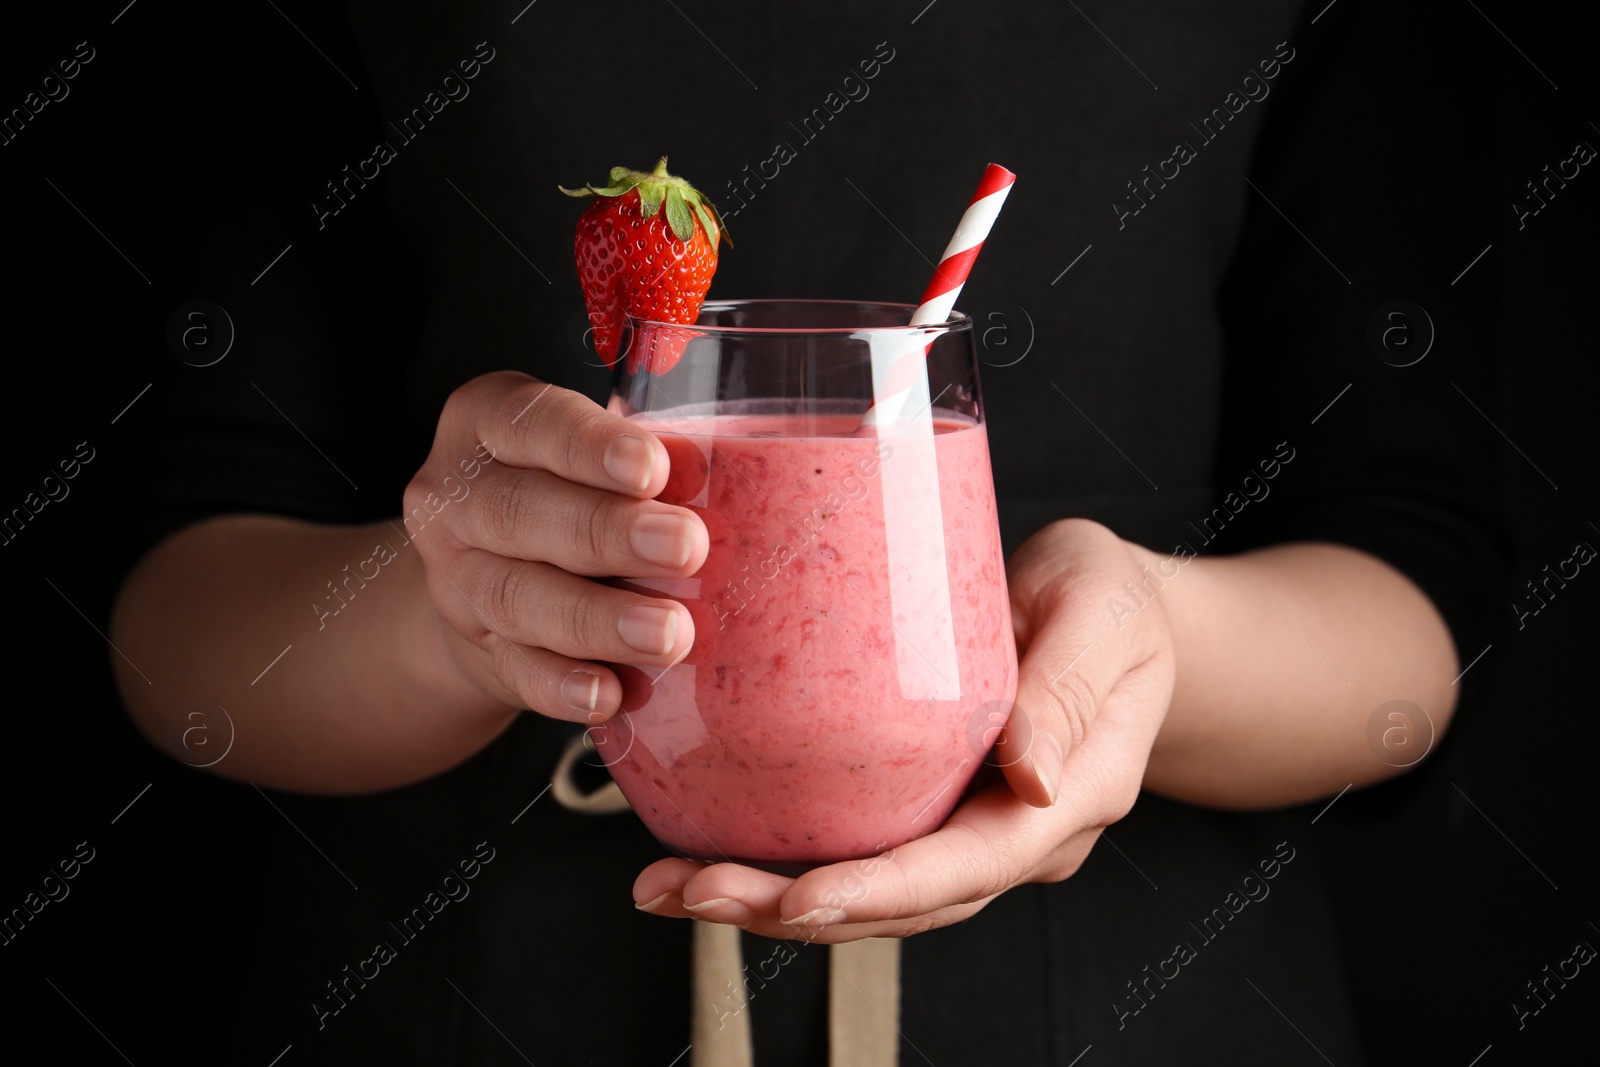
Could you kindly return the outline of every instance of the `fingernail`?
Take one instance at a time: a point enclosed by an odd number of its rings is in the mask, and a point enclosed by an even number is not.
[[[753,914],[747,906],[736,900],[729,898],[714,898],[695,904],[684,903],[684,908],[702,919],[726,925],[745,926],[753,920]]]
[[[1064,766],[1064,753],[1060,743],[1053,733],[1043,732],[1043,745],[1035,745],[1034,769],[1048,797],[1051,806],[1055,803],[1058,796],[1059,782]]]
[[[603,457],[603,465],[609,476],[631,492],[643,491],[648,485],[653,475],[654,465],[654,453],[650,444],[643,439],[626,435],[617,437],[608,445]]]
[[[675,894],[669,891],[648,902],[635,904],[636,909],[642,911],[649,913],[654,913],[656,909]]]
[[[579,670],[569,673],[560,684],[561,698],[572,708],[583,711],[594,711],[597,706],[599,687],[599,677],[593,673]]]
[[[633,549],[642,558],[659,566],[674,568],[682,567],[688,560],[692,547],[688,517],[681,514],[658,513],[642,515],[634,524],[630,536]]]
[[[808,912],[798,917],[780,920],[787,925],[809,927],[813,925],[820,926],[832,925],[842,922],[845,917],[845,912],[839,908],[821,907]]]
[[[618,621],[619,635],[628,646],[641,653],[656,656],[664,655],[670,652],[675,642],[678,617],[676,611],[670,608],[647,605],[634,605],[624,610]]]

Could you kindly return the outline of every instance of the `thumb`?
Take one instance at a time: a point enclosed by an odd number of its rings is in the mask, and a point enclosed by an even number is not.
[[[1013,792],[1025,802],[1040,808],[1055,804],[1068,754],[1082,743],[1107,695],[1138,658],[1137,627],[1107,610],[1108,593],[1102,587],[1114,584],[1089,578],[1061,585],[1047,601],[1030,604],[1030,639],[1020,663],[1017,695],[1010,716],[995,745],[994,756]]]

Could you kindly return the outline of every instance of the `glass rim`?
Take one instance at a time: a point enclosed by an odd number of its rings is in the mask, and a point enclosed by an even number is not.
[[[844,334],[875,333],[911,335],[928,331],[950,332],[970,327],[972,319],[967,313],[954,309],[944,322],[919,325],[874,326],[869,325],[821,326],[733,326],[672,323],[626,314],[627,322],[632,326],[647,326],[660,329],[689,330],[701,334]],[[866,307],[901,311],[908,320],[918,305],[894,301],[820,298],[724,298],[704,301],[701,311],[702,316],[708,309],[727,308],[745,308],[766,305],[804,305],[814,307]]]

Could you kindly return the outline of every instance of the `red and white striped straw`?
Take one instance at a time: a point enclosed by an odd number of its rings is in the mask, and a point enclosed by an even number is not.
[[[1016,174],[992,162],[987,167],[911,319],[911,325],[936,325],[946,322],[975,261],[1016,178]]]
[[[992,162],[987,167],[910,321],[911,326],[937,326],[947,321],[975,261],[1016,178],[1016,174]],[[878,384],[879,395],[865,413],[863,424],[876,426],[892,423],[897,419],[932,344],[931,340],[906,351],[893,363]]]

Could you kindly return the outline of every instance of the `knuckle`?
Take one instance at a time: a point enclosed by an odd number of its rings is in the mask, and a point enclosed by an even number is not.
[[[923,879],[911,877],[899,862],[879,867],[879,876],[887,879],[883,887],[891,904],[884,910],[887,917],[913,917],[931,910],[932,905],[928,900],[928,891]],[[954,850],[951,849],[950,861],[954,862]]]
[[[1067,880],[1078,872],[1087,856],[1087,850],[1062,848],[1042,863],[1033,873],[1031,881],[1046,883],[1057,883]]]
[[[410,479],[402,494],[402,521],[416,510],[424,507],[423,502],[427,492],[424,486],[424,477],[428,470],[426,465]]]
[[[993,868],[992,863],[986,862],[978,872],[978,876],[973,883],[973,888],[968,895],[971,900],[980,900],[995,896],[1003,892],[1010,887],[1011,879],[1002,877]]]
[[[1007,840],[995,838],[985,842],[985,851],[977,858],[978,868],[973,891],[968,894],[968,902],[988,899],[1004,892],[1014,885],[1020,874],[1034,866],[1031,861],[1025,862],[1017,845]]]
[[[572,508],[567,521],[569,542],[585,561],[596,563],[606,560],[612,539],[610,533],[616,510],[605,503],[593,505],[585,504]]]
[[[1116,823],[1127,817],[1134,807],[1140,792],[1140,785],[1137,780],[1114,783],[1107,791],[1102,807],[1099,825],[1105,827]]]
[[[455,423],[469,417],[469,413],[476,405],[478,399],[485,391],[483,380],[486,376],[480,376],[457,385],[447,396],[442,408],[440,421],[441,426]]]
[[[426,501],[429,496],[437,494],[437,487],[440,480],[438,476],[440,464],[436,450],[428,458],[421,467],[414,472],[402,492],[402,500],[403,514],[408,516],[419,510],[427,513]]]
[[[485,409],[494,410],[498,402],[509,403],[509,398],[519,390],[535,384],[533,379],[517,371],[497,370],[476,376],[457,386],[446,398],[444,410],[448,418],[472,424]]]
[[[491,491],[484,494],[479,509],[485,533],[495,546],[509,546],[517,543],[519,531],[524,530],[524,523],[532,508],[532,487],[528,477],[517,475],[496,481]]]
[[[1120,542],[1120,539],[1110,527],[1095,520],[1084,518],[1071,518],[1064,520],[1070,527],[1083,534]]]
[[[558,640],[564,648],[576,654],[591,650],[607,651],[613,643],[603,639],[607,626],[601,599],[588,590],[581,590],[552,599],[546,621],[554,640]]]
[[[1078,747],[1086,736],[1089,720],[1096,705],[1096,700],[1093,688],[1086,678],[1075,668],[1069,666],[1046,684],[1045,691],[1050,694],[1068,729],[1072,749]]]
[[[1016,879],[1018,871],[1033,865],[1021,863],[1017,844],[999,835],[987,836],[967,827],[953,828],[948,826],[946,830],[959,829],[962,839],[958,847],[957,860],[964,869],[965,881],[970,888],[964,895],[967,903],[990,898],[1010,888]],[[933,904],[918,898],[916,905],[918,913],[933,911]]]
[[[566,390],[517,372],[500,371],[483,377],[494,400],[494,408],[498,425],[522,427],[537,424],[529,417]]]
[[[565,438],[564,455],[565,469],[572,471],[582,470],[586,462],[590,462],[590,456],[597,451],[595,444],[609,418],[607,413],[582,397],[574,395],[582,403],[582,407],[572,412],[568,425],[564,428]]]
[[[1115,541],[1120,543],[1120,539],[1108,526],[1090,519],[1073,517],[1058,520],[1050,524],[1050,531],[1059,536],[1069,538],[1074,542],[1089,543],[1100,541]]]
[[[518,679],[512,660],[511,643],[490,632],[481,643],[484,650],[488,653],[494,674],[511,689],[518,690]]]
[[[488,640],[491,660],[495,674],[507,688],[529,703],[530,707],[539,703],[541,695],[538,676],[521,648],[511,640],[491,634]]]
[[[526,568],[518,566],[506,566],[496,570],[486,581],[483,612],[488,621],[486,625],[490,631],[503,634],[518,617],[526,600],[528,576]]]

